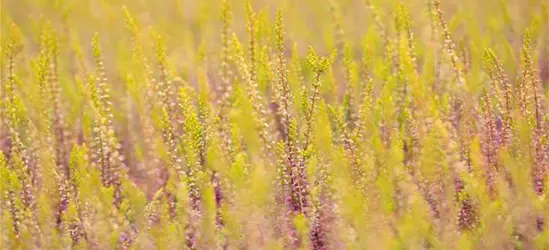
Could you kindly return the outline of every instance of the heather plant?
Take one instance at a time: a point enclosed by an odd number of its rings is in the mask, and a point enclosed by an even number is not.
[[[300,1],[234,0],[172,1],[6,0],[1,3],[0,170],[0,249],[507,249],[549,249],[549,111],[549,3],[541,0],[476,1],[412,0],[304,0]]]

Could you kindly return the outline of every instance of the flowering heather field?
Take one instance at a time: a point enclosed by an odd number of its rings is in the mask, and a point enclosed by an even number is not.
[[[541,0],[177,0],[1,0],[0,177],[0,249],[336,249],[549,249],[549,1]]]

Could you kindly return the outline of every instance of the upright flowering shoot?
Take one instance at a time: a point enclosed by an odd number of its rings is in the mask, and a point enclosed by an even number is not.
[[[90,90],[93,94],[92,100],[94,111],[95,111],[93,133],[93,146],[92,161],[101,171],[101,178],[104,186],[109,187],[113,186],[115,189],[115,205],[119,206],[121,201],[121,180],[124,176],[125,168],[123,164],[122,157],[119,153],[119,144],[116,138],[114,129],[113,120],[112,105],[106,72],[102,57],[102,53],[97,32],[92,39],[92,46],[96,67],[96,72],[94,77],[90,79]]]
[[[318,99],[320,99],[320,89],[323,79],[324,75],[329,69],[335,60],[336,55],[336,51],[332,52],[329,57],[318,56],[313,48],[309,46],[309,53],[308,51],[307,61],[309,65],[314,73],[314,81],[312,85],[312,90],[308,97],[308,101],[309,105],[306,110],[305,119],[305,124],[307,129],[305,133],[305,138],[302,147],[306,152],[309,148],[309,143],[311,140],[312,133],[314,129],[313,127],[314,121],[314,116]]]

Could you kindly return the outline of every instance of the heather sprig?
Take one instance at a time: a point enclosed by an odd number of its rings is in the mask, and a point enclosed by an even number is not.
[[[492,88],[495,95],[495,99],[498,101],[497,105],[501,114],[503,122],[501,132],[501,143],[505,145],[509,144],[512,136],[512,112],[513,114],[512,105],[513,101],[512,96],[512,87],[505,72],[501,64],[496,57],[493,51],[487,48],[484,53],[484,57],[486,66],[488,70],[490,77],[494,83]],[[502,100],[501,94],[503,92],[503,98]]]
[[[443,33],[444,45],[446,52],[450,59],[452,68],[454,72],[457,85],[461,86],[465,85],[465,81],[461,62],[457,54],[455,43],[453,41],[446,21],[444,18],[444,14],[441,9],[439,0],[433,0],[432,2],[435,14],[438,19],[438,23]]]
[[[265,152],[267,153],[273,148],[273,142],[270,133],[269,135],[270,127],[268,113],[262,96],[259,90],[253,64],[255,63],[255,59],[251,59],[249,63],[247,63],[243,55],[242,50],[235,34],[232,43],[234,47],[238,66],[241,76],[246,83],[246,90],[249,95],[250,101],[252,103],[254,111],[254,118],[260,136],[263,143]],[[254,58],[255,52],[250,51],[251,58]],[[252,41],[255,39],[252,33],[250,38]],[[249,50],[255,50],[252,45]],[[250,26],[255,24],[251,23]]]
[[[521,110],[523,115],[527,119],[529,123],[533,123],[532,127],[533,133],[533,142],[535,165],[535,169],[534,178],[536,191],[540,194],[543,193],[544,181],[548,166],[547,159],[547,151],[542,143],[543,119],[541,115],[543,102],[542,99],[543,96],[539,90],[540,82],[535,65],[534,65],[530,49],[531,37],[531,32],[528,28],[525,34],[521,53],[523,60],[523,65],[522,76],[519,88]],[[529,102],[533,102],[532,105],[533,113],[530,109]],[[532,114],[532,118],[530,118],[530,114]]]
[[[26,135],[29,130],[28,125],[27,118],[19,116],[24,108],[19,97],[16,92],[16,86],[19,85],[19,80],[15,70],[17,57],[22,50],[21,35],[18,27],[14,23],[11,28],[11,32],[5,50],[7,62],[7,78],[2,90],[2,133],[6,133],[3,144],[1,161],[2,172],[6,177],[3,179],[2,208],[9,212],[10,227],[14,237],[8,240],[16,247],[27,239],[30,244],[38,244],[40,240],[39,236],[40,232],[36,227],[35,207],[36,203],[36,189],[34,185],[34,179],[37,173],[31,165],[31,152],[25,143]],[[29,237],[32,232],[38,235],[33,239]]]
[[[120,189],[121,179],[125,177],[126,170],[123,161],[123,159],[119,152],[119,144],[116,137],[113,124],[112,103],[110,99],[110,89],[107,83],[107,78],[102,57],[102,53],[99,41],[99,36],[95,34],[92,41],[93,52],[96,65],[96,71],[95,78],[90,78],[90,86],[93,98],[92,99],[96,116],[93,129],[94,135],[94,151],[92,154],[92,162],[98,166],[101,171],[102,183],[107,187],[114,186],[116,191],[114,201],[117,206],[119,206],[122,198]]]
[[[280,93],[279,110],[278,114],[281,118],[283,139],[285,147],[284,158],[284,163],[286,167],[285,171],[288,171],[289,178],[290,200],[290,211],[293,213],[301,213],[306,215],[309,204],[308,191],[308,185],[307,174],[302,156],[299,153],[300,148],[297,130],[297,122],[294,117],[293,110],[292,94],[288,80],[287,73],[286,60],[284,55],[285,39],[285,34],[282,16],[282,11],[277,12],[277,20],[275,25],[276,35],[276,44],[278,60],[278,85]]]
[[[225,117],[228,112],[227,110],[230,106],[229,102],[229,98],[231,93],[232,87],[232,79],[231,81],[232,72],[230,68],[231,59],[230,46],[230,25],[232,17],[231,6],[229,1],[225,0],[222,3],[222,10],[221,19],[223,24],[221,34],[222,53],[221,58],[221,82],[219,85],[219,96],[218,100],[220,107],[220,113],[221,117]]]
[[[323,79],[325,72],[330,69],[331,64],[335,61],[336,51],[334,51],[327,57],[318,56],[313,48],[309,46],[309,51],[307,57],[307,61],[309,65],[314,73],[314,81],[312,85],[312,91],[308,95],[308,102],[309,106],[305,109],[305,124],[307,129],[305,133],[305,138],[302,147],[304,151],[307,151],[309,147],[310,137],[312,136],[314,120],[313,120],[317,102],[320,97],[320,89]]]

